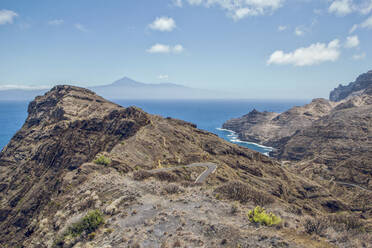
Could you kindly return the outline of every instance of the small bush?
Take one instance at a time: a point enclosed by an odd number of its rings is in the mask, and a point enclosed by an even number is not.
[[[239,181],[233,181],[225,184],[217,188],[216,188],[215,192],[218,192],[223,194],[226,198],[242,202],[240,203],[245,203],[251,201],[252,201],[257,205],[264,206],[274,202],[274,197],[266,193],[259,191]]]
[[[81,235],[84,231],[87,235],[93,232],[98,229],[99,226],[104,223],[104,221],[102,213],[98,210],[94,210],[94,211],[89,212],[82,220],[76,223],[72,224],[72,226],[68,229],[68,233],[75,237]]]
[[[320,236],[323,236],[325,231],[326,230],[328,226],[328,222],[326,220],[314,219],[313,219],[310,218],[306,219],[304,224],[305,232],[311,235],[311,234],[315,234],[314,233]]]
[[[163,187],[165,188],[163,188],[166,193],[171,194],[176,194],[183,191],[178,185],[174,184],[169,184],[167,185]]]
[[[281,218],[276,216],[272,213],[266,213],[265,209],[259,206],[257,206],[254,210],[250,210],[247,215],[250,222],[257,223],[267,226],[277,225],[277,224],[281,223]]]
[[[64,244],[67,239],[74,238],[78,237],[84,234],[85,235],[90,239],[92,239],[96,236],[94,232],[104,223],[104,219],[102,214],[99,210],[95,210],[90,212],[79,221],[71,225],[62,236],[58,237],[53,243],[53,247],[63,247]]]
[[[170,172],[164,171],[161,171],[154,173],[154,176],[158,179],[162,181],[175,182],[179,180],[178,176]]]
[[[234,215],[237,214],[238,210],[239,212],[239,206],[238,202],[234,202],[232,206],[231,205],[230,214]]]
[[[111,162],[111,160],[103,155],[100,156],[92,162],[96,163],[94,164],[102,165],[106,165],[106,166],[110,164]]]
[[[142,181],[146,179],[151,177],[152,175],[153,174],[149,172],[144,170],[140,170],[133,173],[133,179],[138,181]]]

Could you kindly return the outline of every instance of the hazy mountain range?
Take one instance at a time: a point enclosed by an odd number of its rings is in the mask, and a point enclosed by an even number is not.
[[[127,77],[125,77],[108,85],[89,87],[93,91],[102,96],[109,99],[212,99],[233,98],[236,96],[232,93],[229,93],[202,89],[192,88],[181,85],[170,83],[151,84],[138,82]],[[0,100],[33,100],[37,95],[42,95],[50,89],[42,88],[44,89],[31,89],[13,88],[0,90]]]

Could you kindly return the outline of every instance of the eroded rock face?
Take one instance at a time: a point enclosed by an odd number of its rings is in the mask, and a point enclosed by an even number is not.
[[[85,162],[92,160],[98,152],[109,151],[120,141],[131,136],[143,126],[149,123],[148,115],[136,108],[122,108],[105,100],[86,89],[68,86],[57,86],[43,96],[36,98],[29,106],[29,115],[22,129],[18,131],[9,143],[0,154],[0,181],[3,185],[0,195],[0,229],[5,231],[1,233],[0,242],[14,242],[33,232],[27,229],[31,221],[43,208],[49,201],[51,195],[57,193],[61,182],[61,177],[65,171],[75,169]]]
[[[276,156],[281,159],[300,161],[313,161],[319,164],[325,164],[331,172],[329,173],[336,178],[334,180],[353,183],[372,189],[372,139],[372,105],[368,105],[356,106],[354,102],[359,102],[360,99],[352,99],[339,106],[328,115],[314,122],[311,126],[299,131],[289,138],[274,154]],[[363,97],[366,102],[370,102],[372,97],[364,95]]]
[[[359,76],[356,80],[356,81],[352,82],[345,86],[341,85],[340,85],[332,91],[331,91],[329,99],[336,102],[340,101],[347,98],[348,97],[357,95],[361,95],[365,89],[370,88],[372,87],[372,70],[369,71]]]

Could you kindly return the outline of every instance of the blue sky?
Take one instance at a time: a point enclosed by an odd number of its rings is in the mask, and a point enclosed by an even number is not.
[[[0,0],[0,89],[13,85],[24,86],[68,83],[86,86],[107,84],[125,76],[147,83],[172,82],[192,87],[238,92],[237,98],[304,98],[327,97],[330,90],[340,83],[347,83],[354,80],[356,76],[371,69],[372,41],[372,0],[313,0],[116,0]]]

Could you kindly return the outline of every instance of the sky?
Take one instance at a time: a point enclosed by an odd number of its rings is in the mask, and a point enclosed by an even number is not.
[[[345,84],[355,80],[358,75],[372,69],[372,0],[62,0],[0,0],[0,89],[15,87],[28,89],[58,84],[72,84],[86,86],[109,84],[125,76],[141,82],[151,83],[170,82],[197,88],[236,92],[237,98],[286,99],[307,99],[319,97],[327,98],[330,91],[341,83]]]

